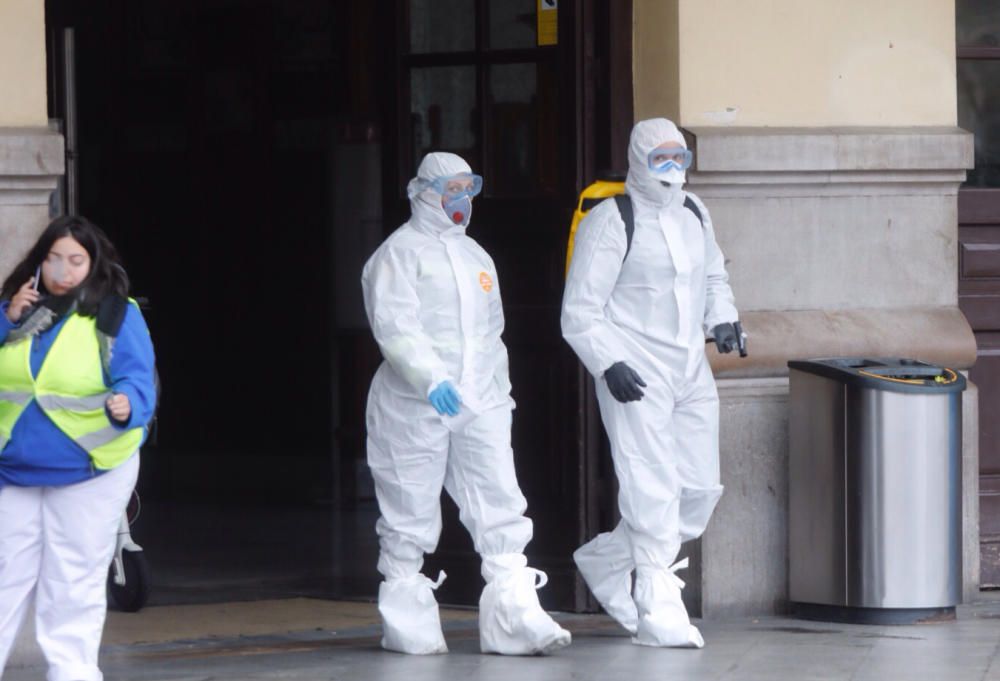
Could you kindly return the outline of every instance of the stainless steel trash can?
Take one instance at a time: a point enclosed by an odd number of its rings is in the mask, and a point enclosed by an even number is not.
[[[961,597],[961,396],[966,379],[955,371],[908,359],[837,358],[790,362],[789,592],[793,611],[804,618],[865,623],[906,623],[952,617]]]

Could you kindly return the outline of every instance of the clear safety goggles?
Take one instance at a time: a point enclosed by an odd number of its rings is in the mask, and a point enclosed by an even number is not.
[[[652,150],[648,156],[648,168],[655,173],[662,173],[673,169],[680,170],[685,170],[690,167],[693,159],[692,151],[679,147],[658,147]]]
[[[453,200],[461,198],[465,196],[473,197],[477,195],[481,192],[483,183],[483,178],[479,175],[468,173],[463,173],[451,176],[437,178],[431,182],[430,186],[447,200]]]

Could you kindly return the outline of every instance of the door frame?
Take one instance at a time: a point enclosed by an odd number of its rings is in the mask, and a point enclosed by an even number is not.
[[[1000,249],[1000,187],[960,187],[958,195],[958,277],[959,306],[969,321],[976,338],[978,363],[970,370],[970,377],[980,388],[980,410],[988,409],[991,401],[983,398],[999,388],[1000,372],[991,373],[982,359],[1000,357],[1000,259],[996,264],[996,271],[983,270],[981,261],[977,267],[970,267],[970,256],[985,249]],[[980,418],[979,442],[980,565],[982,587],[1000,587],[1000,470],[989,468],[992,458],[990,452],[1000,452],[1000,432],[985,426],[990,419]],[[1000,47],[956,45],[956,61],[984,60],[1000,62]]]

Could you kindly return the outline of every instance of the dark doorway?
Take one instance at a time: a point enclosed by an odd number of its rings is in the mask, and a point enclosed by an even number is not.
[[[74,31],[79,210],[104,226],[122,251],[137,294],[150,299],[147,315],[156,346],[163,387],[157,442],[145,448],[140,487],[145,506],[134,535],[145,545],[156,575],[153,602],[336,593],[335,522],[342,489],[356,490],[354,465],[348,485],[335,457],[341,395],[341,344],[362,340],[358,280],[336,270],[363,258],[364,240],[346,244],[337,222],[365,211],[373,241],[380,237],[380,105],[372,91],[382,57],[375,40],[365,42],[387,18],[376,15],[376,3],[262,0],[197,2],[99,0],[93,3],[48,1],[53,116],[63,118],[67,109],[60,55],[65,26]],[[350,348],[360,373],[375,360],[361,349]],[[358,193],[349,206],[341,188]]]
[[[403,190],[422,153],[431,148],[459,151],[486,177],[487,189],[477,202],[472,234],[494,256],[503,288],[515,399],[514,444],[518,471],[536,529],[528,557],[551,574],[544,605],[574,610],[587,605],[569,556],[597,528],[597,506],[612,501],[593,478],[596,450],[587,446],[583,375],[557,328],[566,232],[576,194],[600,167],[614,162],[610,140],[629,124],[631,85],[608,79],[629,57],[627,3],[561,2],[555,44],[538,45],[535,0],[181,0],[48,0],[51,117],[61,119],[75,109],[79,210],[105,228],[124,255],[137,295],[145,296],[163,384],[158,439],[144,449],[140,486],[145,508],[134,533],[147,550],[154,569],[153,604],[303,595],[372,598],[377,590],[374,498],[364,456],[364,405],[370,378],[380,359],[361,310],[359,272],[366,257],[408,214]],[[449,501],[445,501],[445,534],[426,571],[444,566],[452,577],[438,593],[442,602],[475,604],[480,587],[478,561]],[[64,28],[73,28],[74,88],[66,88]]]

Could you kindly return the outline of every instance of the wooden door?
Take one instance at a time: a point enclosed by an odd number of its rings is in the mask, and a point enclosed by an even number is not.
[[[959,296],[961,308],[975,332],[978,349],[977,361],[969,376],[979,387],[981,564],[981,583],[983,587],[1000,587],[1000,420],[998,410],[1000,403],[1000,5],[990,0],[960,0],[956,3],[958,100],[959,125],[975,134],[975,166],[959,193],[959,229],[960,251]]]

